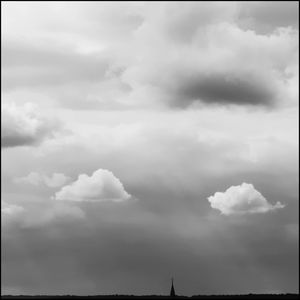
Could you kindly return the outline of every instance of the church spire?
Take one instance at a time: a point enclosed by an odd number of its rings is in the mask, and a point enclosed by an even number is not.
[[[170,295],[171,297],[175,297],[176,296],[174,287],[173,282],[173,276],[171,280],[172,280],[171,290],[170,291]]]

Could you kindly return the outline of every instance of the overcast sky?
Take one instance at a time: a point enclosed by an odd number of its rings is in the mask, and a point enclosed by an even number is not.
[[[46,2],[20,2],[2,1],[2,32],[2,170],[2,294],[169,294],[171,276],[175,277],[175,290],[180,295],[231,293],[299,293],[298,249],[299,208],[298,131],[298,79],[298,2]]]

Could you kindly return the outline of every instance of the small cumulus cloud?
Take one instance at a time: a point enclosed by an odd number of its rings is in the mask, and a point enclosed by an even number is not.
[[[237,186],[232,186],[224,192],[217,192],[212,196],[208,197],[208,201],[210,202],[212,208],[219,210],[222,214],[226,215],[241,214],[264,213],[277,209],[285,207],[279,201],[274,205],[270,204],[266,199],[260,192],[256,190],[252,184],[243,183]]]
[[[70,179],[70,178],[62,173],[54,173],[50,176],[36,172],[32,172],[27,175],[27,176],[16,178],[14,180],[15,183],[19,183],[30,184],[36,186],[43,184],[51,188],[60,187],[67,183]]]
[[[127,193],[122,184],[120,180],[111,172],[107,170],[102,169],[98,169],[90,176],[83,174],[79,175],[77,180],[69,185],[63,187],[60,191],[55,194],[54,199],[56,200],[79,201],[77,202],[85,201],[89,201],[100,202],[105,201],[122,202],[127,200],[132,196]]]
[[[45,118],[39,114],[36,107],[30,103],[26,103],[26,104],[22,106],[18,106],[14,103],[5,104],[2,105],[1,114],[2,119],[1,124],[1,146],[5,148],[10,147],[37,145],[39,144],[46,138],[52,137],[54,133],[58,128],[58,124],[49,120]]]

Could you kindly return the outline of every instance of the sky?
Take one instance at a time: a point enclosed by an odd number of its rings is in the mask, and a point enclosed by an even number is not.
[[[109,294],[168,294],[173,276],[176,293],[180,295],[264,293],[299,293],[299,213],[298,127],[299,123],[298,1],[248,2],[29,2],[1,1],[1,39],[2,45],[1,156],[2,294],[76,294],[80,295]]]

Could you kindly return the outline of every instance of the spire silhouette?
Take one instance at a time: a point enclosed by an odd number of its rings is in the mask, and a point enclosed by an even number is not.
[[[173,282],[173,276],[171,280],[172,282],[171,286],[170,295],[171,297],[175,297],[176,296]]]

